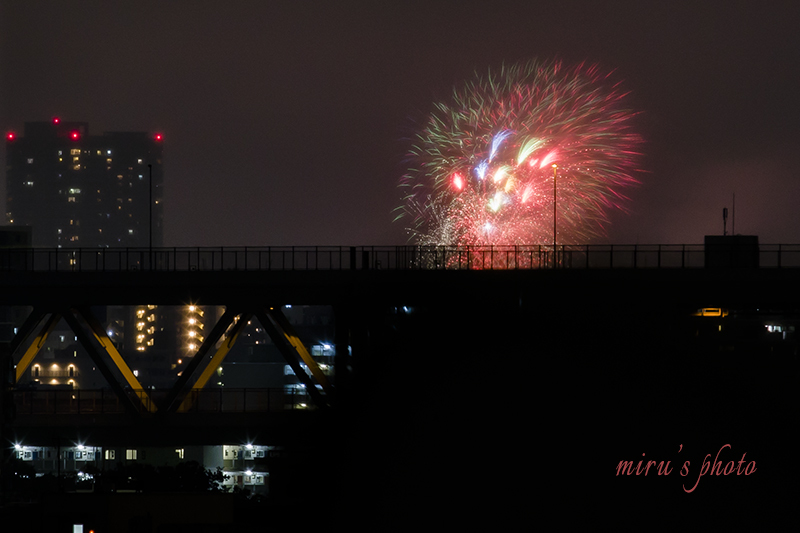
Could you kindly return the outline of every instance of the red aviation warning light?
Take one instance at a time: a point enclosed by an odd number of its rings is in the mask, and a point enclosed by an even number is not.
[[[7,141],[12,141],[16,139],[16,134],[13,132],[7,132],[6,137]]]
[[[77,130],[70,132],[70,138],[73,140],[79,140],[80,138],[80,134]]]
[[[52,118],[52,123],[55,125],[59,125],[61,121],[60,119],[61,118],[56,116]]]
[[[163,135],[159,133],[155,134],[154,138],[157,142],[161,142],[163,139]]]

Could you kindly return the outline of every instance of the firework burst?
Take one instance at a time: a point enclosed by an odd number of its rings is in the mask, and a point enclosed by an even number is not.
[[[409,155],[416,165],[400,182],[405,194],[400,217],[412,219],[411,236],[421,245],[519,245],[553,243],[554,197],[557,214],[557,240],[559,244],[583,243],[603,234],[608,210],[622,207],[624,188],[636,182],[633,176],[641,139],[631,128],[632,112],[624,107],[625,93],[596,67],[565,68],[560,62],[540,63],[535,61],[494,71],[455,90],[451,102],[436,104],[424,129],[416,137]]]

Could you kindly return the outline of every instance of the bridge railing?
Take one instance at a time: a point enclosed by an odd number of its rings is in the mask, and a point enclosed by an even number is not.
[[[0,249],[0,271],[90,272],[175,271],[215,271],[372,270],[478,270],[564,268],[568,269],[623,268],[701,268],[705,266],[706,250],[703,244],[621,245],[596,244],[588,245],[545,245],[515,246],[379,246],[233,247],[115,248],[8,248]],[[769,268],[800,267],[800,245],[762,245],[758,249],[758,265]]]
[[[178,412],[207,413],[230,413],[273,412],[289,410],[313,409],[313,402],[301,388],[217,388],[215,389],[194,389],[189,392],[185,407]],[[75,390],[16,390],[12,393],[17,416],[59,415],[74,415],[123,414],[126,406],[112,390],[101,390],[74,389]],[[149,403],[157,405],[168,394],[168,390],[156,390],[136,391],[130,390],[129,394],[142,413],[151,412]],[[146,403],[142,403],[138,398],[143,398]]]

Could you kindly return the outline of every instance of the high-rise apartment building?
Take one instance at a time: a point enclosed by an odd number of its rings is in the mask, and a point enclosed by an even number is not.
[[[152,246],[163,246],[163,200],[162,135],[139,132],[108,132],[98,136],[91,136],[86,122],[63,122],[55,117],[51,122],[27,122],[22,136],[12,131],[6,134],[7,165],[6,184],[6,223],[12,226],[28,226],[32,228],[34,247],[146,247],[150,244],[152,230]]]
[[[55,118],[47,122],[26,122],[23,133],[6,132],[6,235],[27,235],[26,245],[42,248],[147,247],[151,244],[155,247],[163,246],[163,138],[160,133],[128,132],[109,132],[93,137],[86,122],[67,122]],[[149,374],[157,371],[166,376],[178,342],[165,332],[176,319],[163,310],[148,312],[147,327],[141,327],[137,308],[109,307],[104,317],[118,349]],[[44,384],[85,388],[94,386],[94,380],[86,370],[93,365],[80,364],[82,349],[63,321],[53,337],[62,341],[57,345],[51,340],[30,370],[30,380]]]

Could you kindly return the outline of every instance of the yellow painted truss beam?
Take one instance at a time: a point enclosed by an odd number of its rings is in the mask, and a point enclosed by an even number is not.
[[[289,342],[295,349],[309,369],[317,382],[323,389],[327,395],[331,396],[331,386],[325,375],[319,367],[295,332],[288,320],[279,308],[270,308],[267,312],[268,316],[274,319],[283,334]]]
[[[235,322],[228,333],[227,337],[221,344],[193,386],[192,389],[203,389],[213,374],[220,366],[227,355],[233,347],[238,337],[244,329],[252,315],[245,313],[239,316],[239,320]],[[190,393],[186,396],[178,409],[178,413],[188,411],[194,401],[194,395]]]
[[[95,338],[101,346],[110,357],[130,387],[135,393],[145,408],[150,412],[155,412],[157,408],[154,402],[152,402],[140,383],[127,364],[110,339],[106,334],[105,330],[91,314],[88,309],[76,309],[77,313],[89,327]]]
[[[326,408],[329,404],[330,397],[324,397],[316,385],[306,371],[302,368],[298,359],[298,354],[297,350],[289,341],[286,335],[281,328],[269,314],[269,310],[257,312],[257,317],[267,333],[292,369],[298,379],[306,387],[306,391],[319,408]]]
[[[62,316],[58,313],[52,313],[39,331],[38,335],[33,340],[16,366],[15,383],[18,383],[21,378],[38,353],[45,343],[49,335]]]

